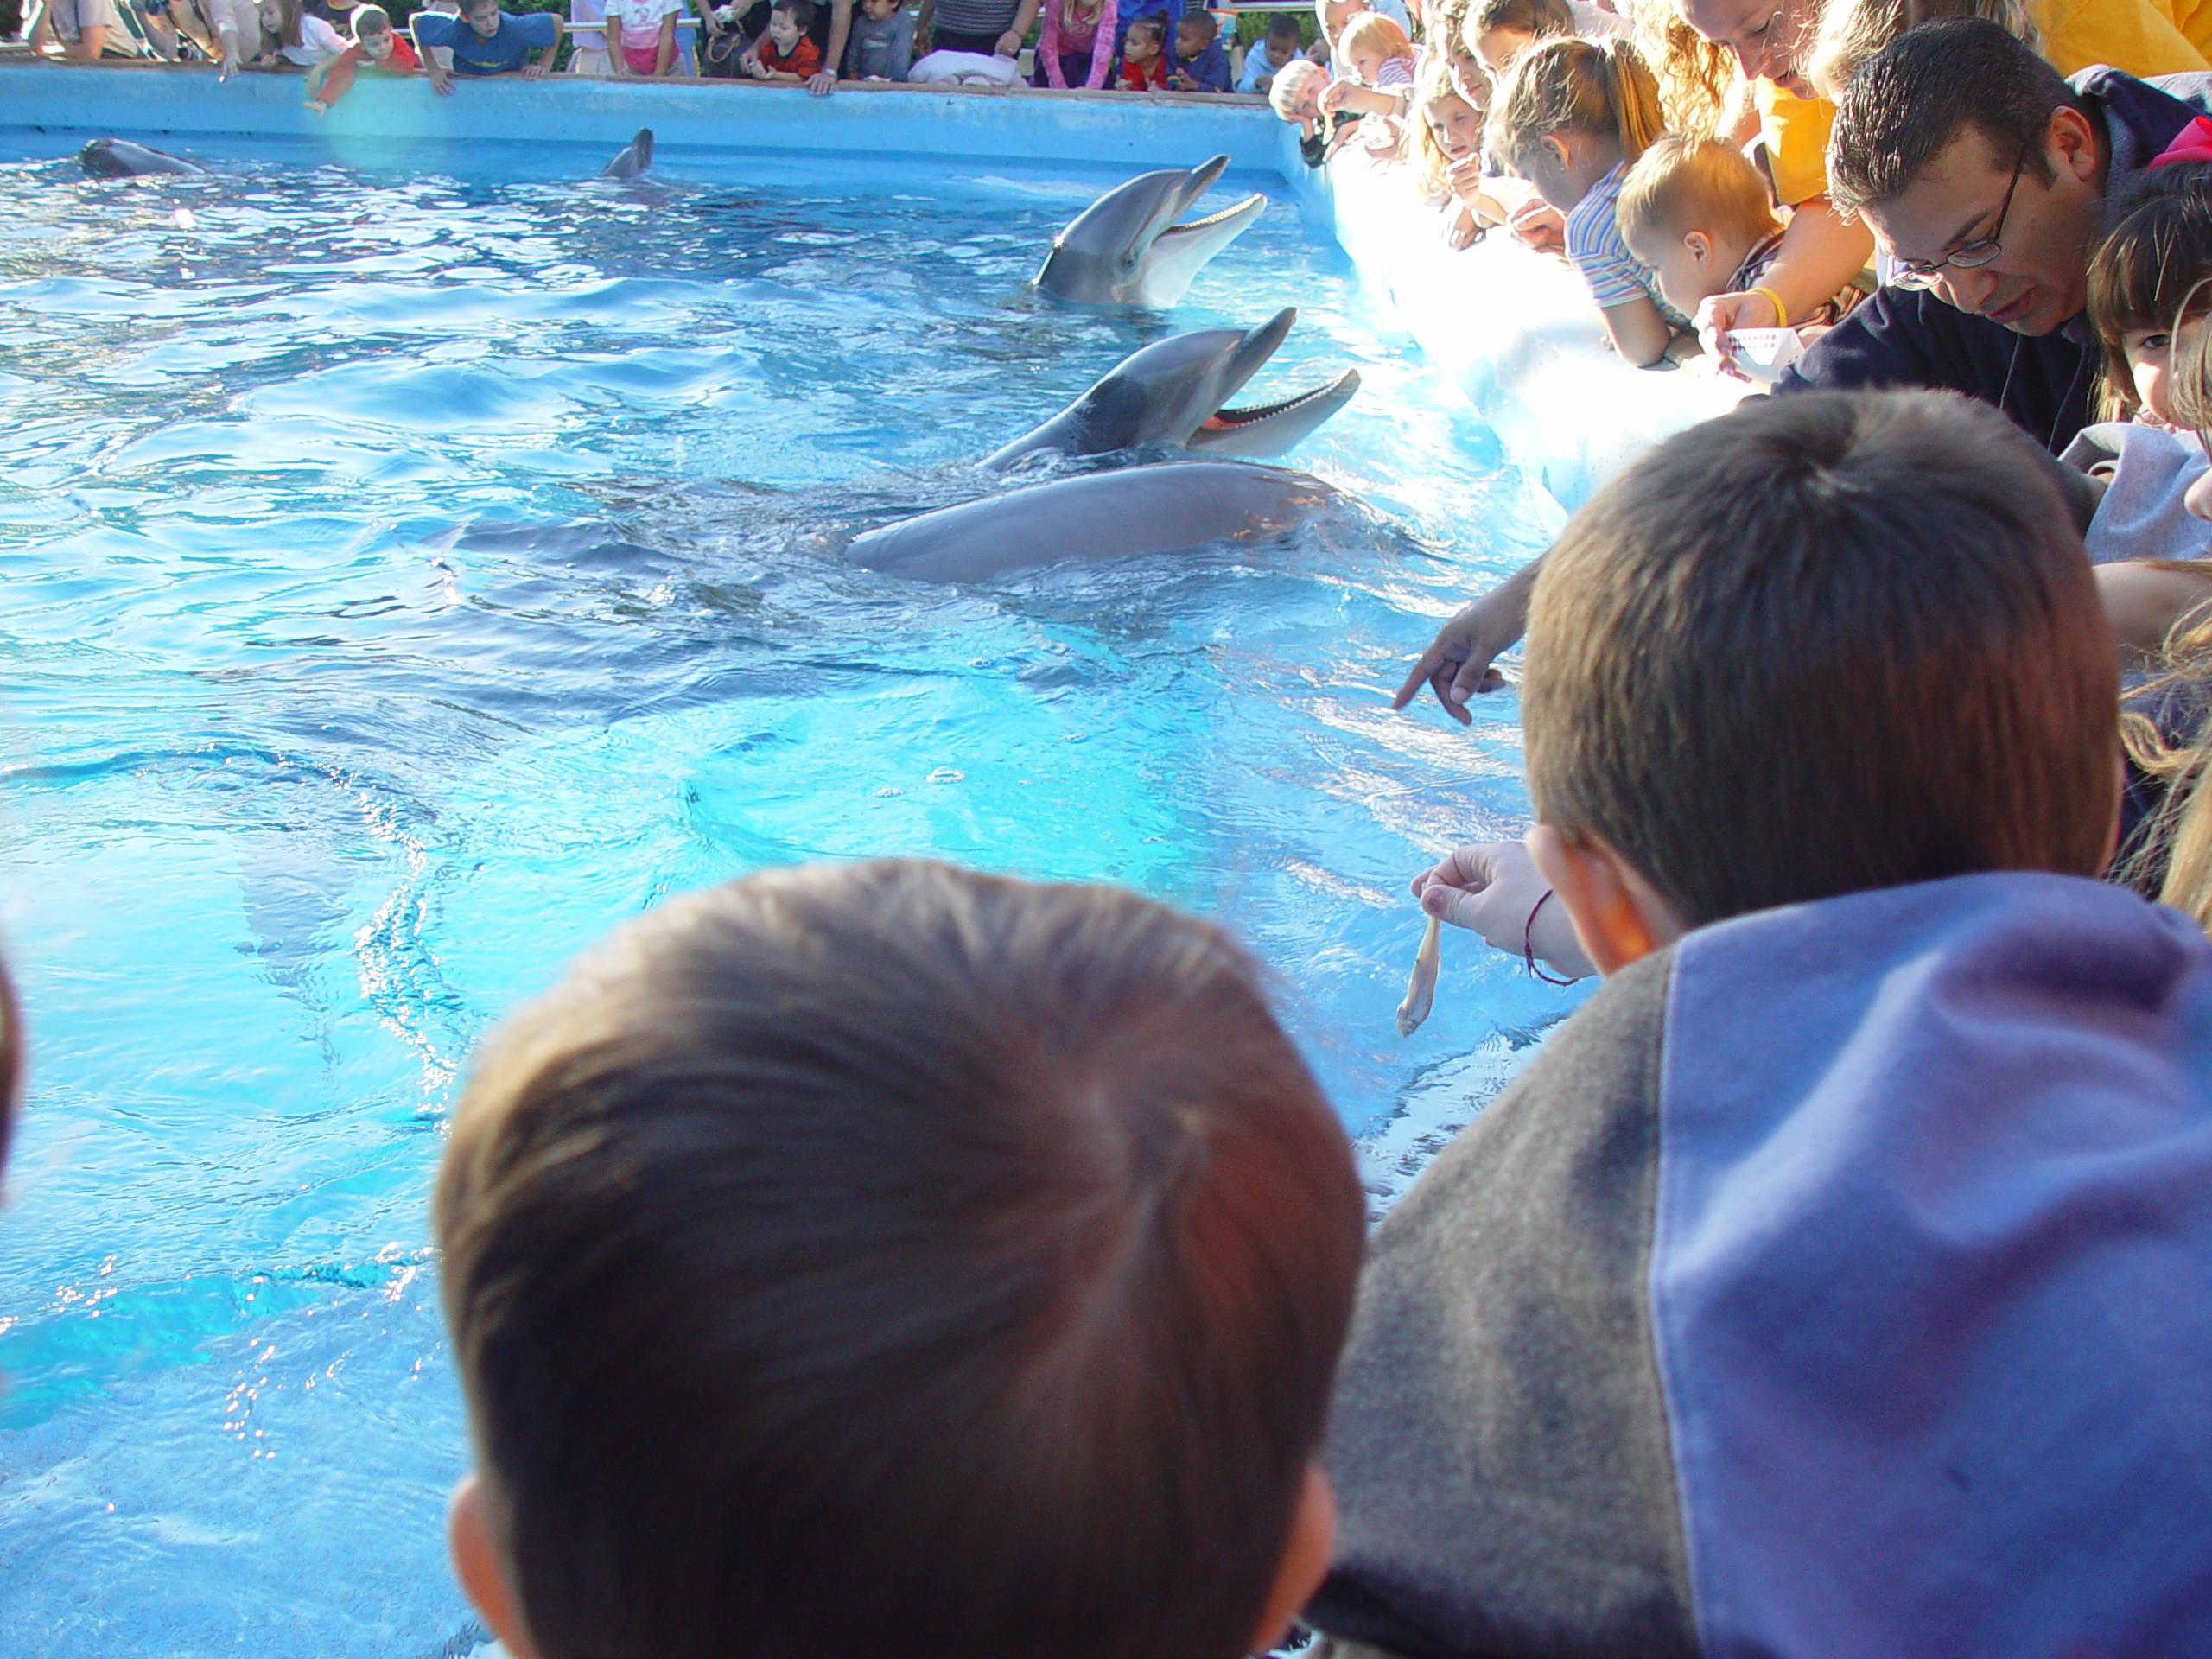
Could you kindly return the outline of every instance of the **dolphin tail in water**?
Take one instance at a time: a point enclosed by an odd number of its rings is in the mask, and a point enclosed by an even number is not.
[[[1195,169],[1163,169],[1141,175],[1100,197],[1058,235],[1034,283],[1040,291],[1073,303],[1166,308],[1179,301],[1198,270],[1260,215],[1266,200],[1256,194],[1201,219],[1179,225],[1180,215],[1211,188],[1229,164],[1226,156],[1216,156]]]
[[[847,557],[863,567],[906,579],[948,582],[982,582],[1015,570],[1068,559],[1095,560],[1175,550],[1213,542],[1252,539],[1281,534],[1338,498],[1329,486],[1304,474],[1238,461],[1185,461],[1082,476],[1025,488],[919,516],[866,532],[848,545]]]
[[[102,178],[119,178],[164,175],[189,175],[204,174],[205,168],[180,157],[125,140],[106,137],[91,140],[79,150],[77,159],[87,173]]]
[[[650,169],[653,157],[654,137],[651,128],[640,128],[629,144],[607,163],[598,176],[601,178],[624,180],[639,177]]]

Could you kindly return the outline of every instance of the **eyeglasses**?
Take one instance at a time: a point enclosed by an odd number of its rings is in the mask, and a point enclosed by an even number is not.
[[[2001,235],[2027,159],[2036,143],[2032,140],[2020,150],[1992,233],[1966,241],[1939,259],[1930,262],[1898,260],[1894,263],[1888,280],[1897,287],[1923,290],[1933,288],[1945,268],[1975,269],[1990,264],[2001,251]]]

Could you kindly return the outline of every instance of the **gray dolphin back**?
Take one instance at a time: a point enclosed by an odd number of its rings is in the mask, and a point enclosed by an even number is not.
[[[201,174],[206,170],[188,160],[125,140],[105,137],[90,141],[79,150],[77,159],[86,172],[99,177],[118,178],[166,175],[189,175]]]
[[[1335,499],[1330,486],[1304,474],[1235,461],[1192,461],[1152,466],[1069,479],[1022,489],[920,516],[867,532],[849,543],[846,556],[855,563],[905,579],[948,582],[982,582],[1012,571],[1068,559],[1109,559],[1280,534]]]

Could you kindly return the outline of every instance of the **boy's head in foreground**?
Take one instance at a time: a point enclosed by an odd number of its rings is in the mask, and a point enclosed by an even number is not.
[[[1687,316],[1694,316],[1702,300],[1731,291],[1731,278],[1754,250],[1782,228],[1769,202],[1765,182],[1739,147],[1722,140],[1694,138],[1669,133],[1656,138],[1625,174],[1616,205],[1616,222],[1630,252],[1655,273],[1666,302]]]
[[[1529,785],[1539,822],[1529,843],[1596,966],[1608,974],[1689,929],[1753,910],[1980,871],[2021,868],[2094,876],[2110,855],[2118,798],[2115,657],[2085,556],[2045,458],[1994,409],[1939,393],[1810,393],[1760,399],[1669,440],[1618,477],[1573,518],[1548,559],[1532,599],[1523,691]]]
[[[459,1106],[435,1202],[446,1302],[479,1471],[454,1496],[452,1541],[461,1580],[510,1648],[545,1659],[861,1658],[893,1653],[1233,1659],[1277,1636],[1326,1567],[1332,1509],[1313,1462],[1362,1249],[1363,1201],[1338,1122],[1267,1008],[1252,964],[1217,929],[1121,891],[999,880],[931,863],[781,868],[673,901],[620,931],[490,1043]]]
[[[1274,13],[1270,16],[1263,41],[1263,48],[1267,62],[1271,68],[1278,71],[1299,54],[1300,43],[1299,25],[1294,16],[1286,13]]]

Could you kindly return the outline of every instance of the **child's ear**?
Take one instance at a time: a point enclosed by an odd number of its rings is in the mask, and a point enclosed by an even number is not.
[[[1309,1465],[1268,1599],[1250,1650],[1266,1654],[1283,1638],[1298,1613],[1319,1588],[1326,1573],[1332,1553],[1335,1512],[1332,1487],[1319,1462]]]
[[[1570,916],[1583,951],[1601,975],[1609,976],[1679,938],[1684,930],[1672,909],[1645,877],[1616,851],[1595,837],[1573,842],[1551,825],[1538,823],[1523,838],[1534,862]]]
[[[1713,253],[1713,243],[1711,238],[1700,231],[1692,230],[1683,236],[1684,245],[1700,266],[1705,264]]]
[[[1563,168],[1571,164],[1571,156],[1563,140],[1556,135],[1548,134],[1540,138],[1540,145],[1550,152],[1556,165]]]
[[[479,1478],[472,1472],[457,1484],[449,1501],[448,1522],[449,1553],[457,1580],[490,1630],[512,1659],[537,1659],[518,1616],[501,1554],[491,1529]]]

